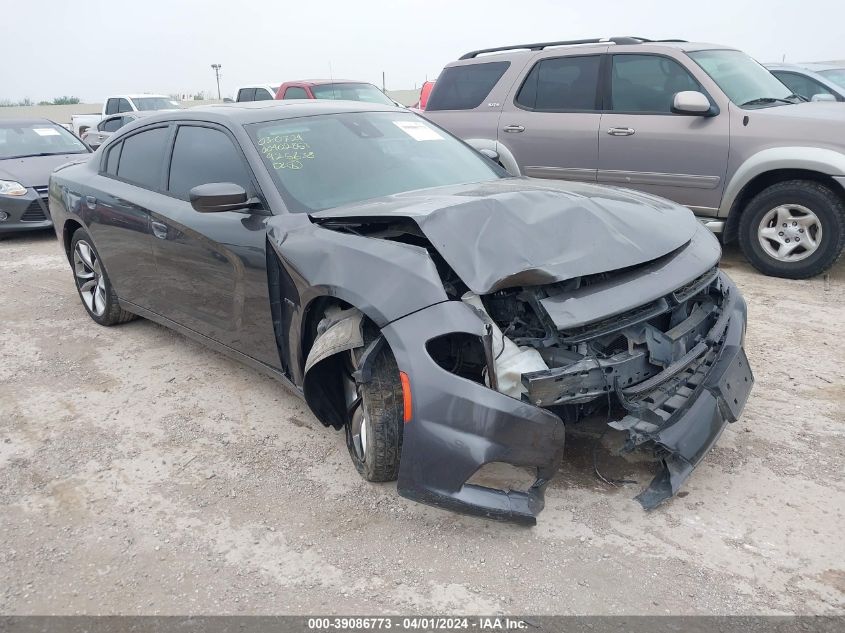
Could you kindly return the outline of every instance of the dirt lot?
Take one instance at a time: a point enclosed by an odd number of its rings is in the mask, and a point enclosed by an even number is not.
[[[613,436],[607,436],[597,451],[600,469],[607,475],[640,481],[613,488],[593,476],[591,456],[597,438],[590,430],[568,437],[567,462],[547,493],[547,506],[534,529],[499,524],[425,507],[397,497],[394,485],[367,485],[353,470],[341,435],[323,428],[303,405],[275,382],[144,319],[107,330],[90,321],[79,302],[67,263],[50,233],[0,241],[0,272],[5,280],[0,315],[0,613],[118,613],[123,614],[503,612],[545,614],[845,613],[845,483],[845,264],[840,263],[827,280],[787,281],[759,276],[733,251],[723,263],[746,295],[751,313],[746,347],[758,381],[742,419],[729,427],[677,499],[648,514],[632,498],[650,478],[650,465],[612,456]]]

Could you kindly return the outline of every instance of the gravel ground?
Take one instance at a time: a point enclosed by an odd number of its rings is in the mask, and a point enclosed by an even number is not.
[[[0,313],[0,614],[480,613],[585,614],[845,614],[845,489],[842,466],[845,444],[845,264],[840,263],[829,277],[796,282],[765,277],[753,271],[734,250],[722,262],[744,292],[750,306],[747,351],[758,381],[741,420],[730,426],[676,499],[646,514],[632,498],[650,478],[652,465],[612,455],[615,437],[608,435],[597,445],[598,464],[606,475],[640,482],[612,488],[591,474],[597,427],[588,425],[568,438],[566,463],[546,494],[547,506],[534,529],[489,522],[419,505],[398,497],[394,486],[362,482],[350,464],[342,435],[323,428],[299,401],[270,379],[146,320],[106,329],[91,323],[78,300],[66,260],[51,233],[0,241],[0,272],[5,280]]]

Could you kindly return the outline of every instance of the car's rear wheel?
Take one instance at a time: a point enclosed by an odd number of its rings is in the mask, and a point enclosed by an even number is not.
[[[90,237],[84,229],[78,229],[73,235],[71,242],[71,264],[73,269],[76,286],[83,305],[91,318],[100,325],[109,326],[131,320],[137,316],[122,309],[97,251]]]
[[[838,194],[823,184],[813,181],[793,180],[772,185],[755,196],[745,209],[740,219],[739,240],[744,254],[757,269],[768,275],[797,279],[802,279],[818,275],[831,267],[841,254],[845,240],[845,205]]]
[[[384,344],[372,362],[372,378],[366,383],[357,383],[353,375],[357,368],[364,348],[351,350],[348,355],[343,378],[347,409],[349,416],[345,431],[349,454],[358,472],[368,481],[377,482],[391,481],[397,479],[402,446],[403,428],[403,396],[398,367],[389,346]],[[367,344],[374,337],[367,337]]]

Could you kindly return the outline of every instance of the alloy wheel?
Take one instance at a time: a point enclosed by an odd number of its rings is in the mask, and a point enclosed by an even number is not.
[[[89,244],[83,240],[79,240],[76,245],[73,254],[74,273],[81,298],[90,312],[99,317],[105,313],[106,305],[105,281],[99,259]]]
[[[764,214],[758,227],[758,240],[765,253],[774,259],[783,262],[796,262],[807,258],[818,250],[822,237],[822,225],[815,213],[805,206],[794,204],[784,204],[776,207]]]

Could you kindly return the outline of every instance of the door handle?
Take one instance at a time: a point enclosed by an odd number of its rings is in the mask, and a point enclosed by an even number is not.
[[[614,127],[607,130],[607,134],[614,136],[632,136],[635,132],[634,128],[624,127]]]
[[[520,125],[516,125],[512,124],[513,125],[508,125],[503,128],[503,132],[514,133],[519,133],[525,130],[524,126]]]
[[[97,200],[94,196],[87,195],[85,199],[87,207],[91,210],[93,210],[96,208]]]
[[[153,232],[156,238],[163,239],[167,239],[167,226],[164,224],[156,221],[152,221],[151,224]]]

